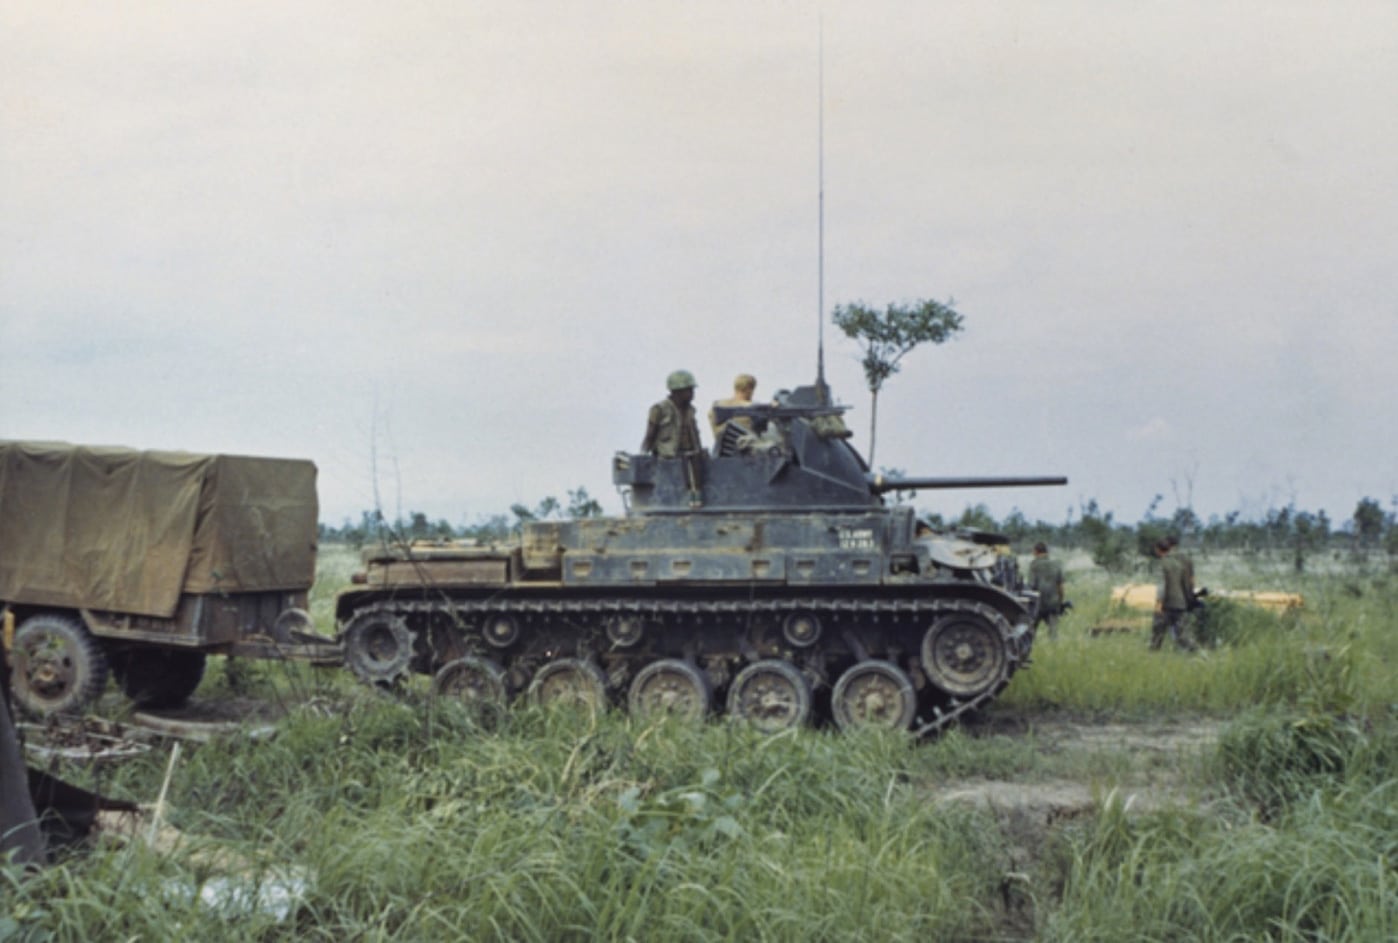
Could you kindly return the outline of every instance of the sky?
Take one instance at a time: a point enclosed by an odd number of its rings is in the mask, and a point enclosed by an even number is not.
[[[334,524],[374,507],[466,524],[581,487],[619,514],[609,459],[640,444],[647,410],[675,368],[696,373],[700,406],[729,394],[735,373],[755,373],[762,396],[813,381],[822,333],[827,377],[865,453],[870,409],[856,345],[827,323],[835,304],[951,300],[966,325],[949,343],[914,349],[880,395],[874,465],[917,475],[1068,475],[1067,487],[922,493],[919,506],[952,517],[970,503],[1060,523],[1092,500],[1124,522],[1190,505],[1202,518],[1293,505],[1346,521],[1364,496],[1391,508],[1398,493],[1398,378],[1398,4],[1394,0],[1146,2],[596,0],[82,3],[6,0],[0,25],[0,438],[310,458],[318,465],[322,519]]]

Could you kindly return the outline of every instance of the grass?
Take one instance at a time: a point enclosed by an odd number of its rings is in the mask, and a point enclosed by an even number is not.
[[[1109,579],[1098,570],[1069,571],[1069,594],[1079,604],[1060,624],[1059,639],[1036,644],[1031,670],[1016,676],[1001,703],[1028,711],[1057,710],[1131,716],[1157,716],[1161,713],[1199,712],[1222,716],[1260,704],[1286,705],[1319,698],[1327,709],[1381,714],[1391,708],[1398,690],[1398,640],[1393,612],[1398,608],[1398,578],[1384,572],[1297,576],[1276,565],[1243,570],[1234,557],[1200,562],[1201,583],[1220,588],[1285,590],[1302,593],[1306,604],[1301,612],[1280,614],[1221,598],[1207,603],[1217,643],[1195,656],[1172,651],[1148,652],[1149,614],[1112,609]],[[1090,628],[1104,624],[1129,630],[1093,636]]]
[[[1398,789],[1391,758],[1382,777],[1313,784],[1278,807],[1271,822],[1244,815],[1250,804],[1230,805],[1223,801],[1205,809],[1180,808],[1137,819],[1128,818],[1119,804],[1108,804],[1096,819],[1064,842],[1065,885],[1060,905],[1044,920],[1042,938],[1050,940],[1392,940],[1398,932]],[[1270,757],[1251,773],[1261,774],[1275,764]]]
[[[512,715],[505,729],[484,737],[455,705],[438,705],[429,722],[421,703],[354,698],[340,716],[297,715],[271,743],[232,740],[217,750],[200,750],[181,768],[171,799],[178,826],[267,862],[296,862],[315,874],[315,888],[297,917],[296,934],[303,938],[716,939],[964,938],[992,931],[996,916],[973,902],[993,897],[1001,875],[995,864],[997,836],[967,814],[947,814],[929,807],[910,784],[918,755],[902,737],[841,738],[819,734],[765,738],[733,725],[640,724],[615,715],[595,719],[526,709]],[[131,847],[84,856],[30,879],[21,893],[44,906],[29,912],[31,924],[64,938],[157,937],[178,925],[208,939],[257,938],[257,923],[233,925],[196,901],[168,900],[159,910],[125,905],[122,899],[136,889],[158,898],[161,886],[197,884],[202,874],[194,851],[165,858]],[[126,787],[146,795],[157,785],[159,762],[127,772]]]
[[[1398,583],[1383,572],[1347,571],[1303,578],[1200,560],[1206,580],[1235,579],[1233,587],[1300,589],[1308,603],[1298,619],[1238,609],[1221,645],[1202,657],[1147,650],[1142,632],[1092,637],[1085,630],[1106,614],[1107,579],[1088,570],[1070,569],[1070,596],[1078,606],[1054,643],[1043,642],[984,722],[920,745],[899,736],[802,731],[768,738],[723,721],[697,725],[517,708],[486,732],[458,705],[432,701],[420,686],[390,697],[358,686],[342,673],[263,662],[209,674],[203,695],[229,686],[287,709],[269,741],[234,736],[186,751],[172,778],[169,817],[190,839],[171,854],[105,843],[27,877],[0,865],[0,940],[198,938],[202,940],[670,939],[685,940],[1385,940],[1398,937],[1398,713],[1394,708]],[[939,800],[946,787],[982,780],[1088,783],[1097,802],[1084,812],[1025,831],[1006,822],[1030,814]],[[1215,746],[1140,752],[1063,742],[1049,729],[1060,719],[1131,721],[1138,729],[1205,718],[1222,728]],[[69,765],[60,772],[114,795],[148,801],[158,793],[169,753],[162,749],[107,771]],[[285,913],[256,902],[290,880],[300,896]],[[1140,805],[1142,790],[1167,784],[1166,801]]]

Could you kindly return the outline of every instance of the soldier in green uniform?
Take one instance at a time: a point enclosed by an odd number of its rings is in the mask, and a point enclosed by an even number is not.
[[[1164,538],[1170,544],[1170,556],[1178,561],[1181,567],[1183,588],[1186,600],[1186,610],[1181,630],[1186,637],[1192,640],[1200,639],[1199,624],[1203,616],[1203,605],[1196,593],[1195,574],[1193,559],[1180,548],[1180,536],[1172,532]]]
[[[1178,560],[1182,568],[1184,587],[1187,603],[1187,609],[1192,610],[1198,606],[1198,601],[1196,596],[1194,564],[1191,557],[1180,549],[1180,536],[1172,533],[1165,538],[1170,545],[1170,553],[1172,557]]]
[[[1196,648],[1188,636],[1185,618],[1189,605],[1189,593],[1186,588],[1186,576],[1185,569],[1180,559],[1171,555],[1172,546],[1167,539],[1162,539],[1155,545],[1155,552],[1160,561],[1162,582],[1159,590],[1150,646],[1151,650],[1159,650],[1167,630],[1178,648],[1192,651]]]
[[[650,407],[641,452],[661,458],[680,458],[685,462],[686,476],[689,487],[691,506],[698,507],[702,502],[700,471],[700,457],[703,447],[693,405],[696,383],[693,374],[686,370],[676,370],[667,377],[669,396]]]
[[[1062,565],[1057,561],[1050,558],[1046,543],[1040,542],[1034,546],[1034,557],[1029,568],[1029,585],[1039,596],[1034,628],[1043,623],[1047,623],[1050,639],[1056,639],[1058,619],[1064,603],[1064,575]]]

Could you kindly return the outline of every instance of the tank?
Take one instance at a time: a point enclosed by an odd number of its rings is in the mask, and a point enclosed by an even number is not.
[[[525,523],[518,542],[497,546],[416,543],[366,553],[366,568],[337,600],[337,617],[348,667],[367,682],[390,685],[409,673],[432,674],[434,690],[492,712],[516,697],[595,709],[617,704],[635,713],[669,713],[696,718],[723,713],[772,732],[826,719],[844,729],[874,726],[930,733],[992,700],[1030,659],[1036,598],[1022,586],[1006,539],[986,533],[936,531],[888,495],[909,490],[1066,484],[1064,477],[888,478],[873,474],[850,442],[843,412],[820,381],[779,395],[769,404],[718,410],[724,430],[712,452],[676,459],[620,452],[613,457],[612,476],[626,503],[626,516]]]

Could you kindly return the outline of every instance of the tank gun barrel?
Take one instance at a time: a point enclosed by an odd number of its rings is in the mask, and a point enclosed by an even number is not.
[[[1067,485],[1067,476],[972,477],[937,477],[893,478],[880,475],[872,475],[868,479],[872,493],[879,494],[900,490],[963,489],[972,488],[1056,486]]]

